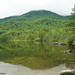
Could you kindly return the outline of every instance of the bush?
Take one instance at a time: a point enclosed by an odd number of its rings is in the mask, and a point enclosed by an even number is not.
[[[72,44],[75,48],[75,42],[74,42]]]
[[[72,37],[68,39],[68,44],[71,45],[72,45],[73,41]]]

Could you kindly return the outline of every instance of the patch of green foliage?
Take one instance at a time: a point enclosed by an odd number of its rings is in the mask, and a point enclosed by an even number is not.
[[[68,40],[68,44],[71,45],[75,46],[74,42],[75,40],[75,4],[73,9],[72,10],[72,14],[71,12],[72,16],[68,19],[70,19],[69,23],[66,24],[66,27],[68,27],[69,31],[68,31],[70,35],[69,39]]]

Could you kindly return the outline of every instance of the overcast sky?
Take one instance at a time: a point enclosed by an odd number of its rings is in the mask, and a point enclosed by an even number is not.
[[[32,10],[44,10],[42,9],[52,11],[58,14],[63,15],[70,15],[70,14],[72,11],[73,6],[74,8],[75,0],[0,0],[0,18],[2,18],[15,15],[21,15],[28,12]]]

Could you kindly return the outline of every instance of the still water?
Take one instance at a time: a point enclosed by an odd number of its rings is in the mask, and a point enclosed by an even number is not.
[[[44,70],[34,70],[21,65],[13,65],[8,63],[0,62],[0,73],[5,73],[5,75],[58,75],[61,70],[66,70],[67,68],[66,69],[65,64],[62,64],[56,67],[50,69]]]
[[[71,47],[67,46],[69,45],[63,46],[54,45],[51,43],[47,43],[31,42],[12,42],[8,43],[0,43],[0,74],[9,75],[58,75],[60,71],[68,69],[74,70],[75,68],[75,48]],[[70,48],[72,51],[72,53],[64,53],[65,50],[69,50]]]

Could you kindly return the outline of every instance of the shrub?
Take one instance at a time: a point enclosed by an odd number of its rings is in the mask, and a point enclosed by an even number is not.
[[[72,38],[68,38],[68,44],[71,45],[72,45],[73,41],[73,38],[71,37]]]

